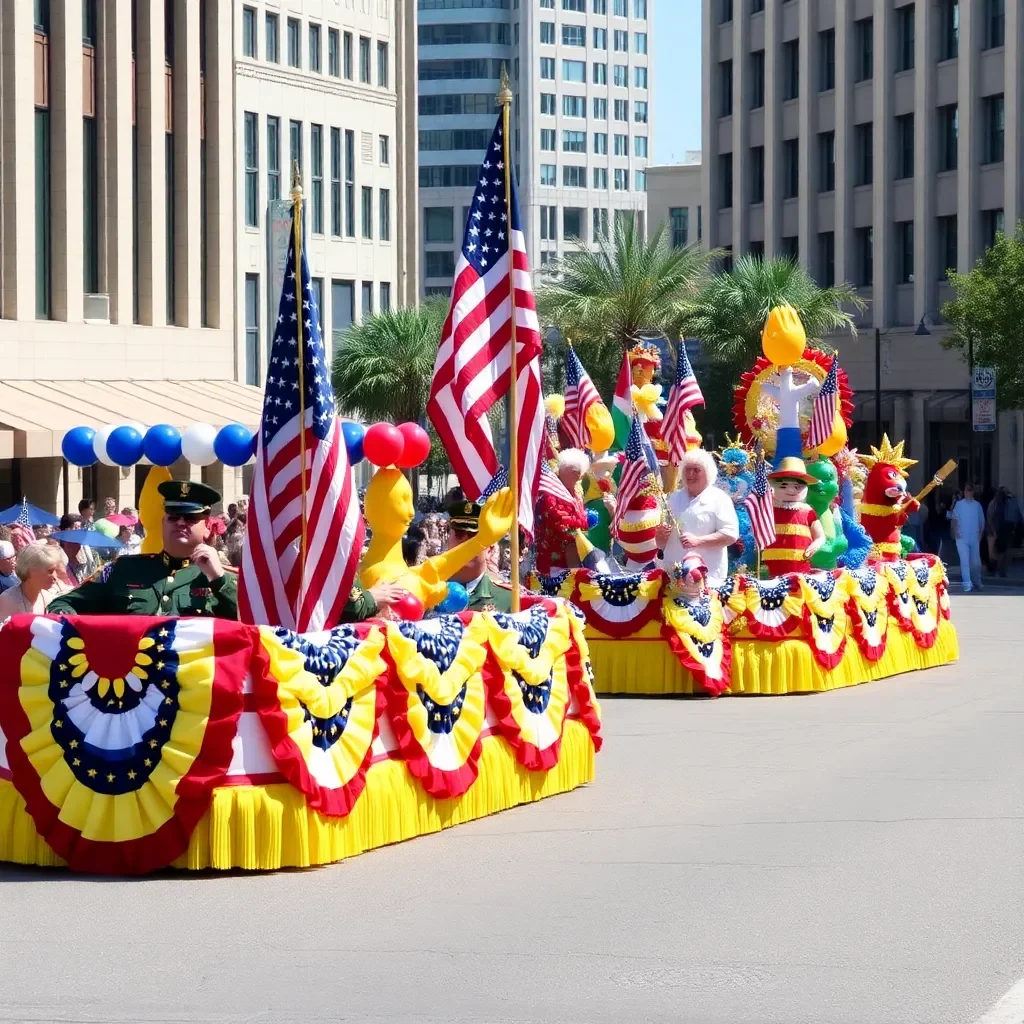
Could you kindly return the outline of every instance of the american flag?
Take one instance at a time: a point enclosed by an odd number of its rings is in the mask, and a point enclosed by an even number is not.
[[[838,390],[838,378],[837,357],[834,357],[828,372],[815,398],[808,434],[807,448],[816,448],[826,440],[833,432],[836,408],[836,397]]]
[[[685,420],[685,412],[697,405],[703,405],[705,401],[693,370],[686,350],[685,341],[679,343],[675,380],[668,397],[662,425],[662,437],[669,445],[669,463],[678,466],[687,449],[687,434]]]
[[[27,500],[23,498],[19,512],[15,522],[18,525],[31,530],[32,526]]]
[[[463,245],[456,267],[451,307],[442,332],[427,409],[467,497],[476,498],[494,475],[499,463],[486,412],[510,390],[511,318],[509,259],[513,267],[518,379],[517,384],[518,429],[519,525],[529,535],[533,535],[534,502],[540,467],[544,425],[540,368],[541,339],[513,175],[510,167],[511,197],[506,194],[502,119],[499,115],[479,176],[465,230]],[[510,199],[512,225],[507,224],[506,199]]]
[[[744,501],[744,505],[750,517],[755,542],[759,550],[766,550],[776,539],[772,493],[768,483],[766,462],[762,452],[758,457],[753,488]]]
[[[498,469],[488,484],[481,493],[479,499],[481,505],[491,496],[501,490],[509,486],[509,476],[506,468],[502,465]]]
[[[571,493],[558,476],[556,472],[547,465],[543,464],[540,471],[538,481],[538,497],[542,495],[547,494],[562,501],[575,502],[579,500],[577,496]]]
[[[566,369],[565,410],[560,424],[571,446],[580,449],[588,447],[589,433],[586,423],[586,415],[592,407],[601,404],[601,398],[589,375],[583,366],[575,351],[570,346]]]
[[[364,527],[342,432],[336,413],[315,298],[304,251],[297,267],[293,228],[267,378],[240,579],[239,609],[241,621],[285,627],[298,632],[316,631],[336,625],[351,592],[363,543]],[[303,372],[307,551],[304,566],[300,555],[303,511],[299,410],[300,360]],[[297,341],[301,316],[302,344]]]
[[[649,483],[653,474],[650,460],[651,456],[650,446],[638,415],[634,415],[624,453],[624,460],[616,500],[615,524],[616,529],[640,490]]]

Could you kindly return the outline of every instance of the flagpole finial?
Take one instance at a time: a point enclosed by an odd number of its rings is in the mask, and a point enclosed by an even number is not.
[[[508,106],[511,104],[513,97],[506,65],[502,62],[499,90],[497,94],[497,102],[499,106]]]
[[[301,177],[297,160],[292,159],[292,181],[291,196],[293,200],[301,199],[303,192],[301,182]]]

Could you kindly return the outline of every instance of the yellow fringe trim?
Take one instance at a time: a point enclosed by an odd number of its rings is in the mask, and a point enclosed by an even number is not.
[[[903,632],[895,621],[888,622],[886,654],[875,664],[864,659],[852,635],[848,638],[842,661],[831,672],[818,664],[809,645],[802,638],[782,641],[734,640],[732,646],[731,688],[727,693],[734,695],[773,694],[826,691],[954,662],[959,658],[958,637],[950,621],[942,619],[934,646],[926,651],[917,646],[912,635]],[[650,623],[630,639],[614,640],[587,628],[596,689],[599,694],[706,694],[702,687],[695,684],[692,675],[682,667],[665,642],[660,639],[660,623]]]
[[[401,761],[389,760],[369,768],[365,790],[348,817],[331,820],[307,809],[302,793],[286,784],[252,787],[221,787],[214,792],[212,806],[194,830],[187,853],[175,861],[172,866],[189,870],[224,869],[272,870],[284,867],[306,867],[339,861],[371,849],[433,832],[519,805],[571,790],[594,778],[594,750],[588,730],[580,721],[566,721],[558,764],[547,773],[531,773],[518,764],[510,747],[497,735],[483,739],[479,776],[468,792],[459,798],[440,800],[428,797]],[[63,864],[39,835],[11,781],[0,781],[0,861],[58,867]]]

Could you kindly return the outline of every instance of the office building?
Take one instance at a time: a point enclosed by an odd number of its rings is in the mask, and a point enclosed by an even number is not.
[[[666,232],[666,240],[675,248],[703,242],[703,213],[702,192],[703,180],[700,151],[688,152],[683,163],[649,166],[647,170],[647,220],[651,234],[664,225]]]
[[[616,217],[639,217],[642,229],[646,210],[647,168],[653,129],[651,78],[653,73],[650,42],[654,0],[481,0],[471,5],[458,0],[418,0],[419,85],[419,179],[422,214],[422,281],[424,294],[448,293],[479,166],[494,126],[501,67],[507,66],[514,94],[513,117],[514,158],[530,263],[538,269],[568,249],[591,245],[609,233]]]
[[[867,440],[875,418],[873,328],[883,333],[882,426],[907,439],[925,468],[951,456],[966,462],[969,446],[966,368],[959,356],[941,349],[941,306],[952,297],[946,268],[967,272],[1000,230],[1024,216],[1024,154],[1022,132],[1024,9],[1020,3],[991,0],[703,0],[703,119],[705,243],[736,254],[794,255],[822,285],[851,281],[869,305],[856,343],[837,339],[858,395],[859,440]],[[1019,413],[1003,413],[997,438],[977,436],[975,474],[986,484],[999,479],[1021,487],[1023,427]]]

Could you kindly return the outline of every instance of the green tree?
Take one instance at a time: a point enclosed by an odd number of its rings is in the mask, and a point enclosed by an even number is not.
[[[1021,221],[1012,237],[998,233],[995,243],[967,274],[950,273],[949,277],[956,297],[942,307],[942,316],[952,327],[952,333],[943,340],[943,346],[964,351],[972,338],[975,364],[995,367],[997,374],[997,399],[1000,409],[1019,409],[1024,407],[1024,263],[1024,221]]]
[[[602,396],[610,402],[624,352],[647,336],[664,334],[678,318],[678,306],[695,295],[718,252],[702,252],[697,246],[672,248],[662,226],[647,241],[634,218],[617,219],[612,238],[602,241],[596,249],[569,252],[548,267],[553,279],[539,288],[537,302],[542,325],[559,329],[563,337],[571,340]],[[547,364],[564,367],[564,342],[553,344]],[[561,378],[547,382],[552,388],[561,386]]]

